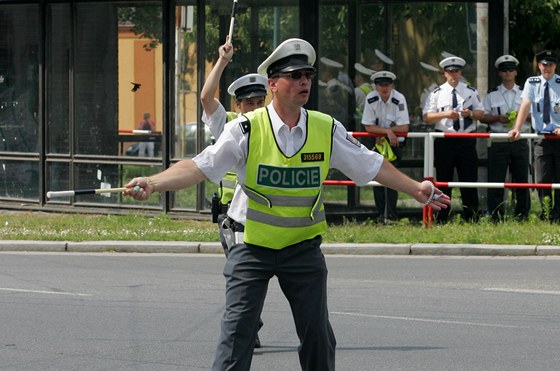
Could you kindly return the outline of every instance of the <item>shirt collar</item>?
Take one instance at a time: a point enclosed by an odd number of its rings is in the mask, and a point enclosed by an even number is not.
[[[272,123],[272,127],[275,134],[277,136],[282,128],[284,128],[289,132],[289,129],[287,125],[283,123],[283,122],[280,118],[276,112],[272,103],[272,101],[267,107],[270,117]],[[305,125],[307,117],[307,111],[301,107],[301,113],[297,124],[294,130],[301,130],[305,134]]]

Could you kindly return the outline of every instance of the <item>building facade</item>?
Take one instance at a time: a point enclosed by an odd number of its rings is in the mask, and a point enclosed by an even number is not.
[[[133,176],[154,174],[182,159],[194,156],[213,140],[201,121],[200,90],[217,57],[218,46],[224,42],[231,23],[232,1],[213,0],[109,1],[0,1],[0,207],[7,209],[76,212],[128,212],[135,209],[194,217],[207,215],[216,185],[206,182],[192,189],[158,195],[141,204],[116,194],[47,199],[47,191],[122,187]],[[329,0],[239,0],[237,8],[233,38],[235,54],[223,77],[218,98],[228,107],[234,107],[226,88],[239,75],[252,72],[280,42],[291,37],[305,38],[314,45],[319,56],[337,62],[329,66],[318,60],[319,77],[315,83],[308,108],[330,112],[352,131],[362,131],[352,94],[333,101],[322,97],[322,90],[326,84],[320,75],[330,69],[332,77],[352,88],[356,81],[356,62],[373,70],[391,70],[397,75],[396,88],[407,96],[412,131],[428,130],[421,120],[422,100],[429,86],[443,83],[443,78],[437,68],[438,62],[449,53],[468,60],[463,76],[481,92],[494,85],[493,61],[505,51],[504,1],[490,0],[486,2]],[[329,189],[326,202],[346,209],[359,208],[371,201],[371,191],[359,197],[364,190],[336,186]],[[403,169],[416,178],[422,177],[423,142],[410,139],[406,148]],[[149,133],[138,132],[144,113],[149,113],[157,129]],[[154,143],[154,157],[136,155],[141,142]]]

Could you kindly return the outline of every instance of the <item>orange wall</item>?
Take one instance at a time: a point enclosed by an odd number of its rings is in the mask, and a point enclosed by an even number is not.
[[[163,89],[162,68],[162,45],[150,50],[144,47],[150,40],[142,39],[127,29],[119,30],[118,70],[119,74],[119,130],[134,130],[142,119],[145,112],[149,112],[156,125],[158,131],[162,130],[162,93]],[[133,87],[132,82],[142,84],[136,92],[131,91]]]

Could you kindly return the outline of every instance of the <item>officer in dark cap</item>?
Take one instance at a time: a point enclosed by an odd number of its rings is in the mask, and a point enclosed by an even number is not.
[[[544,133],[560,136],[560,76],[555,73],[558,60],[558,54],[551,50],[544,50],[536,54],[536,58],[541,75],[528,78],[526,82],[521,96],[522,100],[514,128],[508,133],[511,138],[518,139],[526,118],[530,111],[533,129],[538,133]],[[543,138],[534,141],[534,154],[536,178],[537,183],[560,183],[560,140],[550,140]],[[556,191],[553,198],[551,189],[538,189],[542,210],[541,218],[549,217],[552,222],[560,222],[560,192]],[[552,200],[552,204],[545,205],[545,198]]]
[[[439,65],[443,70],[447,82],[441,85],[430,94],[423,109],[423,120],[428,124],[434,124],[436,132],[465,133],[476,131],[476,120],[480,120],[484,114],[482,102],[476,89],[462,82],[462,70],[466,63],[464,59],[456,56],[449,56],[441,61]],[[460,182],[476,182],[478,178],[476,138],[437,138],[434,142],[434,162],[436,170],[436,177],[438,181],[446,182],[453,181],[455,168]],[[476,188],[461,188],[461,195],[463,206],[462,218],[468,221],[475,220],[478,216],[479,201]],[[440,223],[446,223],[450,211],[446,209],[439,213],[436,220]],[[451,196],[451,188],[442,188],[443,192]]]
[[[228,40],[218,48],[219,57],[208,77],[201,91],[201,101],[203,109],[202,121],[207,125],[216,140],[223,132],[226,124],[240,115],[264,106],[267,94],[268,84],[267,78],[255,73],[245,75],[235,80],[228,88],[228,93],[235,98],[235,104],[239,113],[226,111],[224,107],[215,97],[222,73],[233,57],[233,46]],[[237,187],[237,175],[230,170],[220,181],[217,196],[213,198],[212,205],[213,219],[218,225],[220,241],[227,257],[230,249],[235,243],[235,233],[227,216],[227,210],[234,196],[244,199],[244,193]],[[260,349],[261,343],[258,333],[255,339],[255,347]],[[263,325],[263,321],[259,319],[259,330]]]
[[[502,82],[498,87],[489,91],[483,101],[485,114],[481,122],[488,124],[491,132],[496,133],[506,133],[513,128],[515,123],[521,101],[521,89],[516,83],[517,70],[519,62],[516,58],[510,55],[502,55],[495,61],[495,65]],[[508,168],[514,183],[527,183],[529,170],[529,144],[526,140],[512,141],[505,139],[491,139],[489,143],[487,173],[489,182],[505,182]],[[494,221],[503,219],[505,210],[504,203],[504,188],[489,188],[488,193],[488,209]],[[515,219],[527,219],[530,209],[530,194],[528,188],[517,188],[515,192]],[[530,132],[530,123],[525,120],[522,127],[523,132]]]

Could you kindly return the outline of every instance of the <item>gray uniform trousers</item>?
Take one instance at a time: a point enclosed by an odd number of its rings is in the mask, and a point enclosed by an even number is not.
[[[327,269],[325,259],[320,248],[322,240],[321,236],[279,250],[275,250],[247,244],[238,244],[231,248],[224,269],[224,275],[226,279],[226,305],[221,327],[221,334],[213,366],[213,371],[238,370],[249,370],[251,365],[254,341],[258,328],[258,322],[263,306],[269,281],[273,276],[277,276],[280,286],[290,305],[300,343],[298,351],[301,368],[306,371],[327,371],[335,369],[335,352],[336,340],[328,318],[327,297]]]
[[[504,182],[506,178],[508,167],[511,174],[511,181],[515,183],[527,183],[529,180],[529,146],[527,140],[519,140],[511,142],[492,142],[488,150],[488,165],[487,172],[488,182]],[[504,196],[505,192],[503,188],[488,188],[488,210],[492,215],[493,219],[498,220],[504,217],[505,213],[504,200]],[[514,216],[523,219],[528,218],[531,204],[530,199],[530,190],[527,188],[518,188],[514,190],[516,197]]]
[[[560,140],[554,140],[540,139],[535,141],[534,151],[535,165],[537,176],[536,183],[560,183]],[[560,190],[554,190],[554,196],[552,189],[538,189],[538,193],[543,211],[542,217],[544,217],[546,205],[545,204],[545,197],[549,197],[551,209],[549,217],[551,221],[560,222]]]

